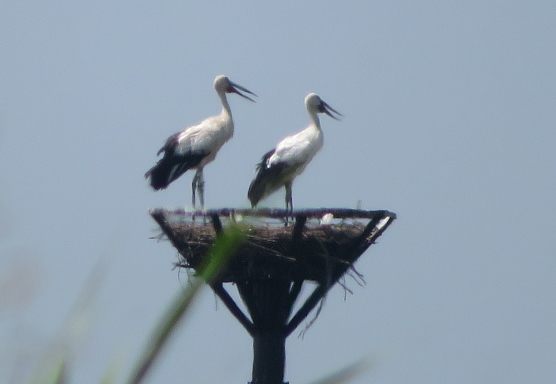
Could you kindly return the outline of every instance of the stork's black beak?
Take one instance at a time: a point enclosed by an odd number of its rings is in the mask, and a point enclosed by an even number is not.
[[[321,100],[320,112],[322,112],[326,114],[336,120],[340,121],[340,120],[339,116],[343,116],[343,115],[334,109],[328,104],[325,102]],[[338,116],[333,115],[333,113],[337,115]]]
[[[254,100],[248,96],[240,92],[241,91],[245,92],[251,95],[258,97],[256,94],[241,86],[237,84],[230,81],[230,86],[228,90],[228,93],[235,93],[246,99],[251,100],[249,101],[255,102],[255,100]]]

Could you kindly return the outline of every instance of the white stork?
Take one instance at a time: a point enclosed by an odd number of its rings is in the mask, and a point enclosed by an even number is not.
[[[287,210],[293,213],[292,184],[295,177],[302,173],[305,168],[321,148],[323,144],[323,136],[318,113],[324,113],[333,118],[339,120],[333,113],[341,117],[341,114],[332,108],[315,93],[310,93],[305,98],[305,104],[312,123],[309,126],[296,134],[287,137],[278,143],[276,147],[264,155],[261,162],[257,166],[257,175],[250,185],[248,193],[248,197],[253,207],[257,205],[259,201],[284,186],[286,191],[285,201]]]
[[[214,160],[220,148],[233,136],[234,128],[231,110],[225,93],[235,93],[253,102],[255,101],[240,91],[256,96],[255,94],[243,87],[233,82],[223,75],[218,75],[214,81],[214,87],[222,103],[222,110],[219,115],[210,117],[198,124],[190,127],[169,137],[163,146],[156,154],[160,155],[163,151],[163,156],[151,169],[146,172],[145,177],[150,179],[150,184],[154,190],[164,189],[189,169],[196,169],[192,184],[192,198],[193,210],[195,208],[197,190],[200,196],[201,209],[204,209],[204,186],[203,167]]]

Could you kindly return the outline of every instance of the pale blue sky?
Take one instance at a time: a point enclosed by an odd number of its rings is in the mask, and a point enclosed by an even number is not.
[[[344,301],[341,288],[334,288],[318,321],[301,340],[293,335],[287,345],[287,381],[304,384],[366,355],[376,364],[353,383],[556,383],[556,247],[554,243],[556,208],[556,75],[556,3],[547,1],[295,2],[149,2],[143,1],[49,2],[5,0],[0,13],[0,235],[0,281],[4,299],[0,303],[0,371],[35,360],[54,337],[98,258],[109,259],[109,270],[96,302],[89,337],[79,346],[71,375],[73,383],[97,383],[108,361],[120,355],[125,374],[155,321],[187,277],[171,270],[176,252],[167,244],[149,240],[157,228],[146,212],[151,207],[175,207],[190,203],[190,173],[158,194],[150,190],[142,174],[156,162],[156,152],[169,135],[221,110],[211,82],[222,73],[259,95],[257,105],[231,95],[236,134],[205,171],[207,207],[248,207],[247,189],[259,157],[285,135],[301,130],[308,122],[302,98],[314,91],[345,116],[340,123],[323,116],[325,147],[294,185],[295,207],[355,207],[360,199],[363,209],[390,209],[400,218],[355,265],[368,282],[364,289],[347,280],[354,293]],[[207,291],[149,379],[153,383],[247,383],[251,372],[251,339],[223,306]],[[281,192],[265,203],[283,207]],[[9,300],[23,303],[18,309]]]

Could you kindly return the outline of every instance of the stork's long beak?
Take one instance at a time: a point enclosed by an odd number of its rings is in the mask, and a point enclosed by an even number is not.
[[[253,102],[255,102],[255,100],[254,100],[248,96],[240,92],[241,91],[245,92],[251,95],[258,97],[256,94],[241,86],[235,83],[230,81],[230,87],[228,91],[228,93],[235,93],[241,96],[242,97],[247,99]]]
[[[321,100],[321,106],[322,112],[323,112],[334,119],[340,121],[339,116],[344,116],[343,115],[334,109],[328,104],[325,102]],[[338,116],[334,116],[333,113],[337,115],[339,115]]]

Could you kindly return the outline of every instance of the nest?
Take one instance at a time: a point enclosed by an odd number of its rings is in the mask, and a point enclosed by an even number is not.
[[[239,225],[245,236],[242,243],[221,277],[221,282],[239,282],[248,280],[279,279],[294,281],[310,280],[322,283],[337,280],[382,233],[395,218],[395,214],[387,211],[369,211],[338,209],[324,209],[293,211],[294,221],[287,219],[293,215],[283,210],[236,210],[226,209],[209,211],[205,213],[194,213],[181,210],[171,211],[157,209],[150,212],[172,244],[180,253],[182,259],[179,265],[188,268],[198,269],[223,226],[223,222],[233,221]]]

